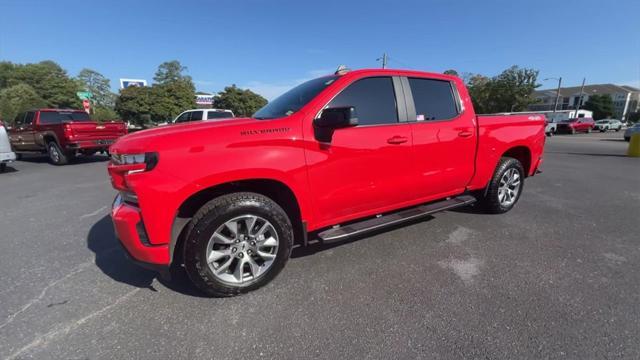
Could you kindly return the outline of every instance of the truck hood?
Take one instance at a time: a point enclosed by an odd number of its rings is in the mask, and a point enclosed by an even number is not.
[[[119,138],[116,143],[110,147],[110,151],[117,153],[138,153],[163,150],[181,146],[193,146],[209,144],[220,141],[230,141],[237,137],[257,131],[264,131],[264,129],[277,128],[277,119],[259,120],[252,118],[234,118],[226,120],[206,120],[181,124],[174,124],[135,132]]]

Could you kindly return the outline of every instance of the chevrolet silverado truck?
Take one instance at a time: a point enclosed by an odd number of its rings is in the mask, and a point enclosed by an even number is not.
[[[192,282],[210,296],[231,296],[257,289],[272,280],[284,267],[294,246],[337,241],[476,202],[489,213],[504,213],[513,208],[522,194],[525,178],[536,174],[543,161],[545,138],[545,119],[540,115],[477,116],[466,88],[460,78],[434,73],[383,69],[350,71],[342,69],[334,74],[305,82],[272,101],[249,118],[200,122],[141,131],[121,138],[110,147],[111,157],[108,169],[113,187],[119,191],[113,204],[111,214],[116,234],[131,259],[145,266],[169,274],[175,265],[183,266]]]
[[[101,124],[91,120],[89,115],[82,110],[48,109],[39,109],[25,112],[18,114],[9,133],[11,146],[18,157],[25,153],[47,153],[52,164],[59,165],[65,165],[78,154],[91,155],[101,151],[107,152],[110,145],[119,137],[127,133],[126,125],[122,122],[106,122]]]

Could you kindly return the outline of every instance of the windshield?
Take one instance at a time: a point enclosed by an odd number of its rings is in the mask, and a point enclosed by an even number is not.
[[[269,103],[255,113],[253,117],[257,119],[270,119],[288,116],[298,111],[324,89],[336,80],[337,76],[328,76],[308,81],[295,87]]]
[[[66,112],[62,112],[44,111],[40,113],[40,124],[55,124],[65,122],[86,122],[91,120],[89,116],[86,112],[72,112],[70,111]]]
[[[598,124],[605,124],[609,123],[609,121],[601,120],[596,122]]]

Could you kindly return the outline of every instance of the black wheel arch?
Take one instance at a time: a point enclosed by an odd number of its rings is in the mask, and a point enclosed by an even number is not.
[[[241,180],[219,184],[202,190],[193,194],[181,204],[173,221],[169,247],[172,264],[177,264],[182,262],[182,252],[177,250],[182,248],[186,238],[188,225],[193,217],[199,209],[211,200],[217,197],[231,193],[242,192],[251,192],[263,195],[269,198],[278,204],[288,215],[294,230],[295,243],[306,244],[306,228],[303,222],[300,209],[299,202],[295,194],[287,185],[280,181],[276,180],[263,178],[259,179]]]

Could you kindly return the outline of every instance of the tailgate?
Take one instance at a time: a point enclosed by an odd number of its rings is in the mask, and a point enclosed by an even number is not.
[[[110,139],[114,139],[125,134],[125,126],[123,122],[111,123],[104,123],[100,124],[92,122],[73,122],[65,125],[71,128],[71,131],[74,136],[74,140],[89,140]]]

